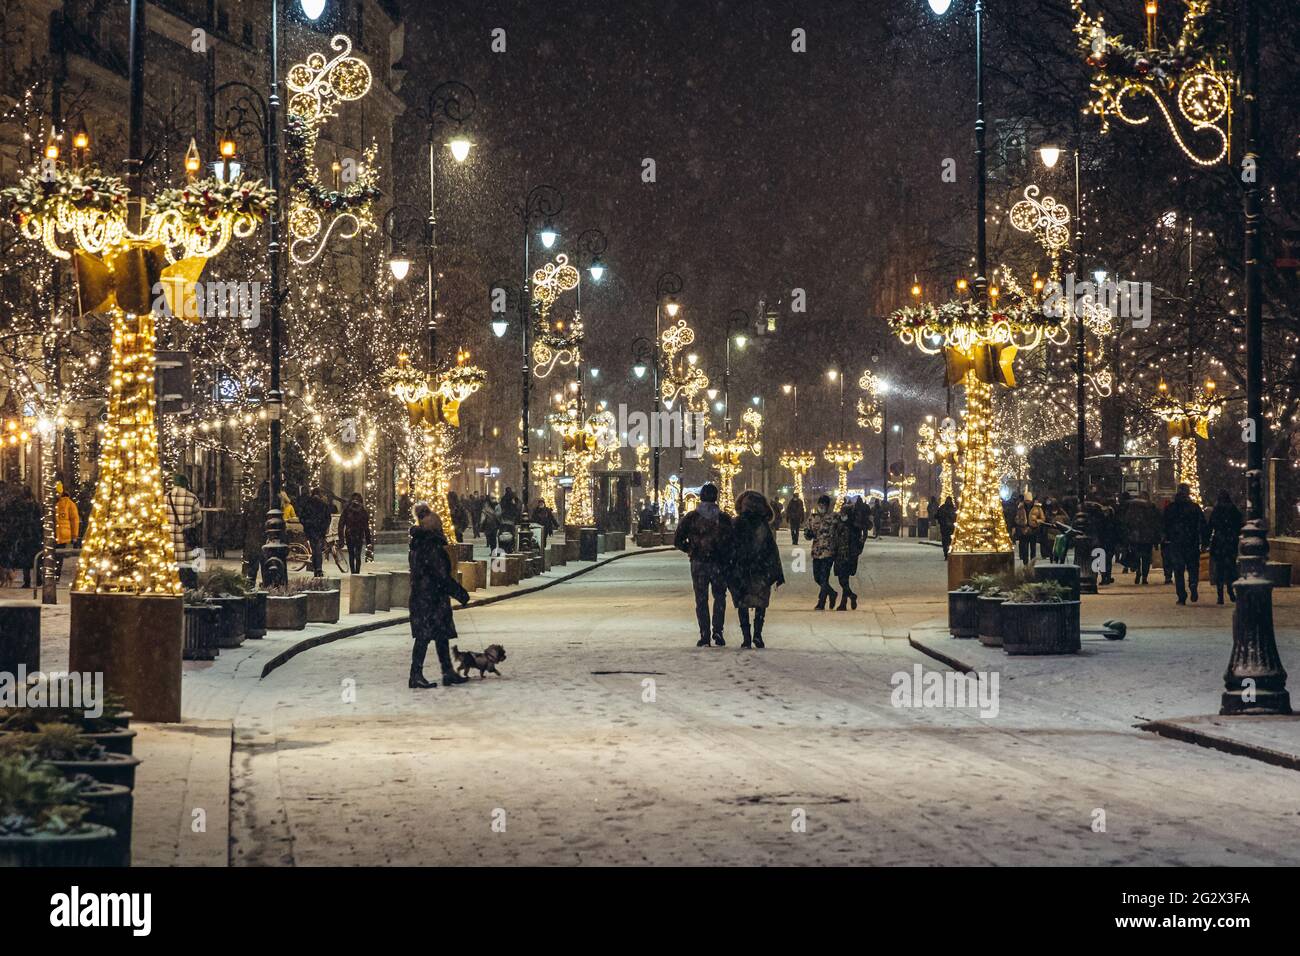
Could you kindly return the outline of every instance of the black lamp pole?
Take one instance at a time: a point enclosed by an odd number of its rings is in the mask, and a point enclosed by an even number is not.
[[[592,228],[584,231],[579,235],[576,244],[579,270],[586,268],[594,281],[600,281],[592,271],[599,268],[603,277],[603,263],[602,256],[608,247],[608,239],[600,228]],[[578,385],[578,409],[580,422],[585,421],[585,393],[584,370],[581,349],[575,369]],[[581,314],[581,291],[582,285],[581,278],[575,292],[577,311]]]
[[[738,324],[742,328],[748,328],[750,321],[749,315],[744,309],[735,308],[729,313],[727,321],[727,337],[724,370],[724,425],[726,437],[731,438],[731,423],[729,395],[730,371],[730,354],[734,327]]]
[[[1261,260],[1261,186],[1257,179],[1265,167],[1259,157],[1259,0],[1243,0],[1244,46],[1242,61],[1242,88],[1245,130],[1244,166],[1253,168],[1257,174],[1244,183],[1244,261],[1246,328],[1247,425],[1255,430],[1247,444],[1247,517],[1239,543],[1239,580],[1234,584],[1237,595],[1233,618],[1233,646],[1225,677],[1221,714],[1291,714],[1285,674],[1277,649],[1273,625],[1272,584],[1265,574],[1269,549],[1263,495],[1263,443],[1267,434],[1263,416],[1263,361]]]
[[[539,218],[547,225],[563,210],[564,199],[555,187],[543,184],[532,188],[514,209],[522,224],[523,252],[523,276],[520,300],[522,363],[521,426],[521,505],[522,515],[519,531],[519,550],[534,550],[527,503],[530,490],[530,400],[531,396],[530,335],[532,291],[530,266],[531,226]]]

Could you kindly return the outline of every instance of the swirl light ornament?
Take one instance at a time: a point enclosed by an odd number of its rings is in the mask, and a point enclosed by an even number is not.
[[[1010,223],[1019,231],[1033,234],[1052,260],[1052,279],[1059,279],[1059,261],[1061,251],[1068,247],[1070,239],[1069,224],[1071,220],[1070,209],[1049,195],[1039,201],[1040,188],[1032,183],[1023,192],[1024,198],[1013,205],[1010,211]]]
[[[286,161],[290,190],[287,224],[291,238],[290,253],[295,264],[310,264],[322,254],[336,229],[341,238],[352,238],[364,231],[374,231],[373,202],[379,197],[377,160],[378,144],[372,141],[363,153],[352,182],[343,187],[337,162],[332,189],[324,185],[315,158],[318,139],[325,122],[337,116],[340,103],[357,101],[370,92],[373,74],[364,60],[351,55],[352,41],[344,34],[334,35],[329,46],[337,53],[332,58],[318,51],[289,69],[285,79],[290,95],[287,105]]]
[[[1131,46],[1119,35],[1107,35],[1103,16],[1092,17],[1085,8],[1085,0],[1070,0],[1078,19],[1074,29],[1080,50],[1095,69],[1091,82],[1092,98],[1085,110],[1099,116],[1103,133],[1108,131],[1111,116],[1131,126],[1145,125],[1151,118],[1150,108],[1143,110],[1137,103],[1149,97],[1163,117],[1176,144],[1189,159],[1201,166],[1213,166],[1229,155],[1231,119],[1230,77],[1218,66],[1226,62],[1229,36],[1215,0],[1187,0],[1182,29],[1176,44],[1156,50],[1152,28],[1145,48]],[[1172,100],[1180,118],[1205,145],[1197,147],[1185,138],[1167,100]]]
[[[792,472],[794,483],[794,493],[802,498],[804,493],[804,477],[811,468],[816,464],[817,458],[813,452],[802,450],[786,450],[781,453],[778,460],[778,465]]]
[[[684,411],[703,412],[707,408],[703,393],[709,386],[709,380],[704,371],[691,361],[691,356],[683,351],[695,341],[695,333],[683,318],[662,331],[660,340],[664,372],[661,382],[661,397],[666,407],[670,409],[679,398],[684,402]]]
[[[838,473],[836,497],[833,508],[838,511],[846,499],[848,490],[848,474],[864,457],[862,446],[858,443],[835,442],[827,445],[823,453],[824,460],[835,467]]]
[[[863,372],[858,382],[858,386],[866,395],[857,399],[857,422],[860,428],[869,428],[879,435],[883,428],[883,409],[880,401],[881,389],[881,380],[869,369]]]
[[[567,255],[559,253],[554,261],[545,264],[532,274],[533,304],[537,316],[532,347],[533,373],[539,378],[547,378],[557,365],[573,365],[581,361],[581,346],[585,337],[581,315],[575,310],[566,330],[562,321],[552,321],[549,314],[555,303],[563,293],[577,289],[581,278],[579,270],[569,262]]]
[[[937,464],[940,469],[940,502],[951,496],[956,501],[954,485],[954,472],[960,448],[958,430],[955,422],[946,416],[937,426],[931,420],[924,421],[918,428],[917,453],[921,460],[929,464]]]

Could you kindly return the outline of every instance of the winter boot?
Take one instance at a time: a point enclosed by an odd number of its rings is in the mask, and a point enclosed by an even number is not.
[[[722,647],[725,646],[725,641],[721,632],[717,632],[713,637],[713,644],[718,647]]]
[[[1220,584],[1216,586],[1217,592],[1217,598],[1216,602],[1219,606],[1224,604],[1224,586]]]
[[[1199,598],[1197,586],[1193,584],[1190,588],[1190,599],[1192,603],[1197,603]]]
[[[855,592],[850,592],[850,606],[852,610],[857,610],[858,597]]]
[[[468,678],[460,675],[454,669],[451,659],[447,638],[443,637],[436,640],[437,653],[442,669],[442,680],[444,687],[467,682]]]
[[[423,666],[427,651],[427,641],[416,640],[413,645],[408,687],[412,689],[428,689],[437,687],[436,682],[431,682],[425,679],[422,673]]]
[[[848,595],[848,591],[841,591],[839,603],[836,610],[841,611],[847,610]]]
[[[708,647],[710,643],[709,635],[702,635],[696,645],[698,647]]]
[[[750,622],[743,617],[740,621],[740,627],[742,634],[742,642],[739,648],[744,649],[752,647],[751,627]]]

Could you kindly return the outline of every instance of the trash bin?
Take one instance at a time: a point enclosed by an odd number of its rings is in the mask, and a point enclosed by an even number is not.
[[[597,561],[599,536],[597,528],[582,528],[579,532],[579,561]]]

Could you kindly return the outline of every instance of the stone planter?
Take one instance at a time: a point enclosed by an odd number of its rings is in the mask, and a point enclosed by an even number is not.
[[[122,785],[95,784],[81,789],[79,796],[90,808],[85,821],[109,828],[115,833],[112,841],[114,849],[113,861],[103,865],[126,867],[131,865],[131,841],[133,829],[133,792]]]
[[[40,671],[41,605],[33,603],[0,605],[0,673],[17,674],[21,664],[29,674]]]
[[[112,731],[96,732],[83,732],[83,736],[92,741],[101,745],[110,753],[131,756],[133,752],[133,741],[137,735],[136,731],[127,729],[117,729]]]
[[[141,763],[140,759],[133,756],[108,753],[98,760],[48,761],[50,765],[56,767],[71,781],[79,774],[86,774],[101,783],[123,786],[133,790],[136,767]]]
[[[1265,566],[1265,575],[1272,583],[1275,588],[1286,588],[1291,586],[1293,569],[1291,564],[1286,562],[1267,562]]]
[[[390,608],[408,608],[410,601],[410,576],[409,571],[390,572]]]
[[[569,538],[564,542],[566,563],[569,561],[577,561],[580,557],[580,543],[575,534],[575,537]]]
[[[84,833],[70,835],[0,836],[0,868],[63,867],[105,867],[121,865],[116,862],[120,849],[114,845],[114,832],[107,827],[91,824]]]
[[[552,567],[565,565],[567,563],[566,554],[566,550],[564,542],[553,542],[548,545],[548,551],[550,555],[550,562]]]
[[[367,613],[374,613],[376,609],[375,600],[375,576],[368,574],[351,575],[347,580],[348,592],[348,614]]]
[[[1001,606],[1006,600],[1005,595],[987,596],[981,595],[977,602],[977,636],[982,645],[992,647],[1003,647],[1003,640],[1001,618]]]
[[[1043,655],[1076,653],[1081,649],[1079,624],[1080,602],[1076,602],[1021,604],[1009,601],[1002,604],[1001,611],[1004,650],[1010,655]]]
[[[657,532],[649,531],[638,531],[636,535],[636,543],[638,547],[643,548],[657,547],[660,542],[660,536]]]
[[[309,591],[303,592],[306,599],[306,622],[311,623],[335,623],[339,620],[340,612],[340,593],[337,589],[328,591]]]
[[[184,605],[184,631],[183,658],[188,660],[212,661],[219,655],[219,637],[222,615],[221,609],[210,604]]]
[[[258,590],[247,595],[247,615],[245,636],[249,639],[264,639],[267,629],[267,592]]]
[[[293,631],[305,629],[307,621],[306,595],[301,593],[289,596],[268,595],[267,606],[267,621],[269,630],[288,630]]]
[[[373,575],[375,582],[375,611],[387,611],[391,609],[391,575],[386,572],[377,572]],[[452,567],[456,565],[453,560]]]
[[[954,590],[948,593],[949,621],[949,630],[952,637],[965,639],[978,637],[978,606],[979,592]]]
[[[215,597],[209,599],[209,603],[219,608],[221,612],[221,622],[218,632],[217,647],[224,649],[238,648],[245,639],[247,620],[247,600],[242,597]]]

